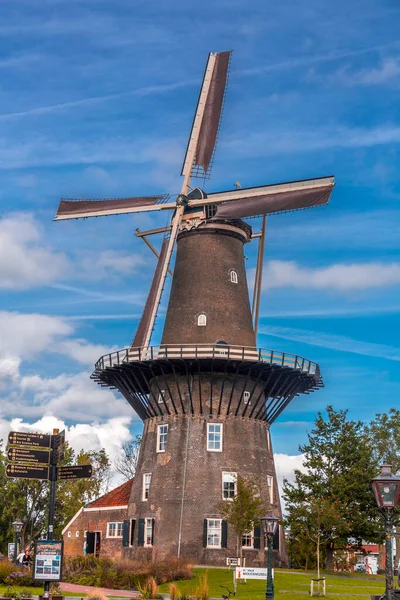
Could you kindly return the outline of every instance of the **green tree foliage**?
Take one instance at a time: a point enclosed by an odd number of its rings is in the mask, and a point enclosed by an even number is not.
[[[349,538],[358,546],[365,539],[372,541],[377,539],[377,530],[381,525],[374,499],[369,488],[369,480],[377,474],[377,466],[370,439],[366,434],[364,426],[361,422],[347,419],[347,411],[340,410],[336,411],[328,405],[326,418],[319,412],[313,429],[308,436],[308,442],[298,448],[304,454],[303,471],[296,470],[294,484],[285,481],[283,490],[287,513],[287,522],[293,532],[304,532],[303,517],[304,508],[312,501],[330,503],[341,516],[335,524],[332,519],[330,531],[327,523],[323,524],[324,554],[326,558],[326,569],[332,569],[333,550],[347,546]]]
[[[392,408],[388,413],[378,414],[365,428],[366,435],[370,438],[374,457],[378,465],[384,464],[388,464],[392,465],[392,473],[400,473],[400,410]]]
[[[135,476],[136,469],[138,461],[142,438],[142,435],[136,435],[133,439],[128,442],[124,443],[114,462],[114,469],[123,476],[125,480],[129,480]]]
[[[244,534],[252,530],[255,525],[259,523],[260,518],[266,510],[266,505],[261,501],[260,488],[255,483],[238,475],[236,483],[236,493],[233,499],[229,501],[221,501],[218,508],[221,514],[233,528],[237,536],[237,548],[240,558],[242,558],[242,538]]]
[[[48,481],[16,479],[9,479],[5,477],[6,456],[1,450],[2,444],[0,440],[0,552],[7,553],[7,543],[13,541],[14,537],[12,522],[16,519],[22,520],[24,524],[21,534],[21,546],[46,533],[49,497],[49,485]],[[105,450],[86,452],[82,451],[77,456],[72,448],[65,444],[65,456],[62,465],[83,464],[93,464],[93,476],[89,479],[67,480],[57,482],[56,503],[55,536],[60,536],[63,528],[77,511],[82,506],[98,497],[107,491],[110,473],[110,462]]]

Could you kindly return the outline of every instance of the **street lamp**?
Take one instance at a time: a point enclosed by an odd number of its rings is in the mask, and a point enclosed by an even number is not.
[[[274,600],[274,586],[272,574],[272,564],[273,538],[278,526],[279,518],[274,515],[271,511],[267,511],[267,515],[260,519],[264,528],[264,532],[267,538],[268,557],[267,568],[267,581],[266,594],[265,596],[266,600]]]
[[[400,494],[400,478],[391,473],[391,465],[382,465],[380,474],[371,480],[370,486],[374,494],[377,505],[384,519],[385,529],[386,553],[386,600],[392,600],[393,581],[392,558],[392,547],[393,513],[398,503]]]
[[[14,551],[13,561],[16,565],[17,561],[17,554],[18,534],[22,531],[23,523],[23,522],[19,520],[15,520],[12,524],[13,529],[15,534]]]

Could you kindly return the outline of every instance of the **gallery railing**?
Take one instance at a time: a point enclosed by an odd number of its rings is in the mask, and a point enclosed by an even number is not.
[[[224,359],[248,361],[257,361],[294,369],[314,376],[320,371],[317,364],[300,356],[274,350],[251,347],[212,345],[203,344],[197,345],[186,344],[184,345],[160,345],[141,348],[127,348],[102,356],[95,365],[96,370],[102,370],[109,367],[113,367],[124,363],[162,359]]]

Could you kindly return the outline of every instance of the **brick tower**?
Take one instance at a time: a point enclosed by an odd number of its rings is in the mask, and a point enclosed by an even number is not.
[[[144,311],[131,347],[100,357],[92,377],[97,383],[120,391],[144,423],[143,439],[123,534],[124,555],[134,557],[174,556],[185,557],[198,564],[226,564],[227,557],[237,557],[236,535],[220,514],[220,502],[228,502],[235,496],[237,475],[253,480],[260,486],[262,499],[279,517],[281,512],[269,430],[272,423],[296,395],[313,391],[322,385],[319,366],[301,357],[257,347],[256,336],[261,285],[266,214],[297,210],[327,204],[334,184],[330,177],[207,194],[202,190],[190,188],[190,178],[199,174],[208,179],[223,103],[230,53],[218,53],[209,56],[182,171],[184,178],[181,192],[172,203],[167,196],[98,200],[61,200],[56,220],[126,213],[168,210],[172,212],[171,224],[166,227],[137,233],[159,258]],[[242,540],[247,566],[265,565],[264,538],[256,526]],[[174,276],[160,345],[151,345],[150,341],[167,273]],[[256,237],[260,238],[252,311],[250,306],[243,247]],[[276,560],[284,562],[286,558],[282,530],[275,538]],[[262,231],[256,234],[242,218],[263,215]],[[165,236],[159,253],[148,241],[147,236],[163,232]],[[175,243],[177,248],[173,273],[170,267]]]

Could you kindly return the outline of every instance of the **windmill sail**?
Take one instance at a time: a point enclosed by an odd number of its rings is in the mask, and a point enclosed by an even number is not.
[[[215,218],[226,218],[233,219],[250,217],[265,214],[279,213],[304,209],[327,204],[329,200],[333,186],[327,186],[304,190],[299,190],[291,191],[269,195],[263,195],[243,199],[239,201],[232,201],[220,204],[217,207]]]
[[[210,165],[216,142],[222,111],[223,103],[226,87],[231,51],[228,51],[209,55],[198,100],[181,174],[185,175],[190,171],[193,176],[202,176],[206,175]],[[196,167],[201,167],[201,174],[196,172]]]
[[[60,220],[108,215],[113,214],[121,214],[129,212],[139,212],[151,210],[159,210],[163,208],[175,208],[165,204],[169,198],[169,193],[163,195],[159,195],[144,197],[116,198],[112,199],[79,199],[75,200],[71,199],[61,199],[56,215],[54,220]]]
[[[149,328],[153,326],[152,319],[152,315],[155,307],[157,291],[160,285],[162,277],[162,268],[166,258],[168,244],[168,240],[164,237],[159,258],[145,306],[143,313],[134,337],[131,346],[133,348],[143,347],[145,345],[145,341],[148,334]]]

